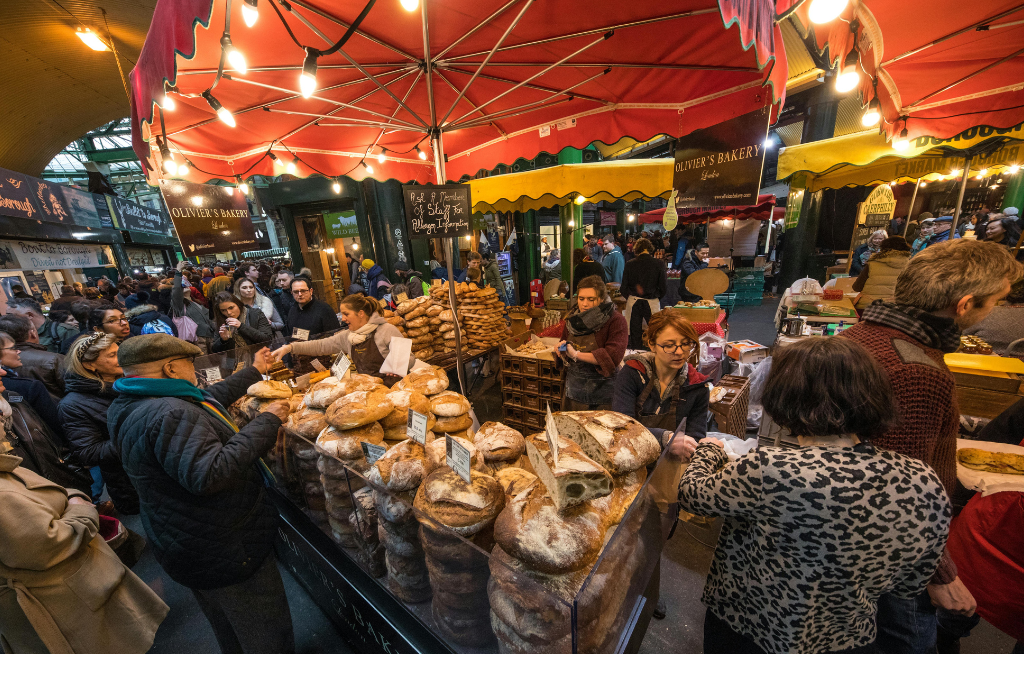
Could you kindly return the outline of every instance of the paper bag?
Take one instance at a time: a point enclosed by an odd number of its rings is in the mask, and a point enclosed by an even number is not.
[[[388,355],[385,359],[379,371],[380,374],[390,374],[404,377],[408,373],[412,348],[412,339],[401,337],[393,337],[390,342]]]

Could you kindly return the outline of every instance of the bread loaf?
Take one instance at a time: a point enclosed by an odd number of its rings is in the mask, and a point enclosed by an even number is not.
[[[469,413],[453,417],[437,418],[434,428],[435,432],[442,433],[452,433],[466,430],[472,426],[473,420]]]
[[[435,395],[430,398],[430,411],[440,418],[447,417],[457,417],[468,413],[471,407],[470,403],[466,397],[453,391],[444,391]]]
[[[338,399],[349,393],[357,391],[368,391],[384,383],[381,378],[357,374],[352,374],[346,379],[334,377],[329,377],[313,385],[307,390],[305,402],[309,407],[326,409]]]
[[[427,396],[437,394],[448,388],[447,372],[439,368],[429,366],[424,368],[417,369],[410,372],[394,386],[398,389],[409,389],[417,391]]]
[[[291,431],[308,439],[315,440],[320,433],[327,427],[325,412],[323,409],[317,409],[304,406],[294,413],[290,414],[286,426]]]
[[[329,407],[326,414],[328,423],[339,430],[348,430],[379,421],[393,411],[393,405],[388,397],[389,390],[381,386],[369,391],[358,391],[347,394],[336,401]]]
[[[371,467],[366,476],[369,482],[392,492],[408,491],[417,488],[430,469],[424,448],[410,440],[406,440],[390,449]]]
[[[501,485],[504,492],[509,500],[515,497],[537,479],[536,475],[516,467],[510,467],[498,471],[495,476]]]
[[[365,442],[377,445],[383,445],[384,437],[384,431],[379,423],[375,422],[349,430],[339,430],[330,426],[324,429],[317,437],[316,444],[322,454],[342,460],[364,459],[361,442]]]
[[[558,436],[558,463],[554,463],[544,434],[536,434],[527,439],[527,454],[535,472],[543,483],[560,511],[578,505],[587,501],[610,494],[612,489],[611,475],[599,464],[585,455],[578,445],[563,436]]]
[[[660,455],[661,446],[656,438],[639,421],[617,412],[601,410],[597,411],[567,412],[554,413],[554,419],[559,433],[576,442],[590,458],[598,462],[612,474],[617,475],[635,471],[656,461]]]
[[[471,472],[471,483],[466,482],[454,472],[448,469],[438,469],[427,475],[417,490],[414,507],[463,536],[473,535],[490,525],[504,506],[505,498],[499,481],[478,472]]]
[[[425,415],[430,412],[430,402],[422,393],[408,389],[396,389],[391,391],[389,397],[394,407],[391,413],[382,420],[382,425],[386,429],[403,426],[407,424],[409,408]]]
[[[432,471],[447,466],[446,457],[447,459],[446,439],[441,437],[427,443],[425,450],[429,465],[429,470]],[[481,455],[473,443],[466,439],[454,437],[451,438],[470,451],[471,470],[483,473],[486,468]]]
[[[289,385],[283,382],[270,380],[259,381],[249,386],[247,390],[248,395],[264,399],[287,399],[291,397],[293,393]]]
[[[414,309],[417,305],[416,301],[412,299],[400,302],[397,306],[396,310],[398,314],[403,316]]]
[[[477,447],[481,452],[487,463],[510,462],[517,460],[526,452],[526,440],[520,432],[502,423],[490,421],[483,424],[477,432],[474,441]]]
[[[452,431],[445,434],[455,437],[461,438],[470,442],[470,443],[474,443],[475,437],[475,432],[471,427],[464,430],[458,431]]]

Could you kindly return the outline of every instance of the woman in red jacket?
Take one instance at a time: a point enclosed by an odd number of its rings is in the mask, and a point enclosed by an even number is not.
[[[566,389],[569,410],[590,410],[607,409],[611,406],[615,375],[624,355],[628,337],[627,323],[607,295],[606,285],[599,276],[593,275],[579,281],[577,303],[565,320],[559,349],[567,360]]]

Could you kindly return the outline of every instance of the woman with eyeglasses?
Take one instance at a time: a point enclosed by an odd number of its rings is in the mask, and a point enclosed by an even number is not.
[[[576,304],[565,320],[559,350],[567,360],[566,393],[569,410],[597,410],[611,408],[616,371],[623,358],[628,337],[626,321],[607,296],[607,288],[601,277],[593,274],[579,281]]]
[[[677,310],[665,309],[653,315],[643,336],[644,342],[652,351],[631,356],[615,378],[612,410],[635,418],[650,430],[663,446],[669,446],[672,453],[684,460],[692,455],[699,440],[706,436],[709,399],[708,378],[698,372],[695,365],[699,356],[699,336],[693,326]],[[685,418],[686,426],[673,441],[673,433]]]

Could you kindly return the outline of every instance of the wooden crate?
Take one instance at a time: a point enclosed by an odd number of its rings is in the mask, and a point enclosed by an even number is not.
[[[749,404],[749,378],[732,375],[724,375],[716,386],[725,386],[729,391],[720,401],[710,404],[710,409],[714,415],[720,431],[745,439],[746,435],[746,422]]]

